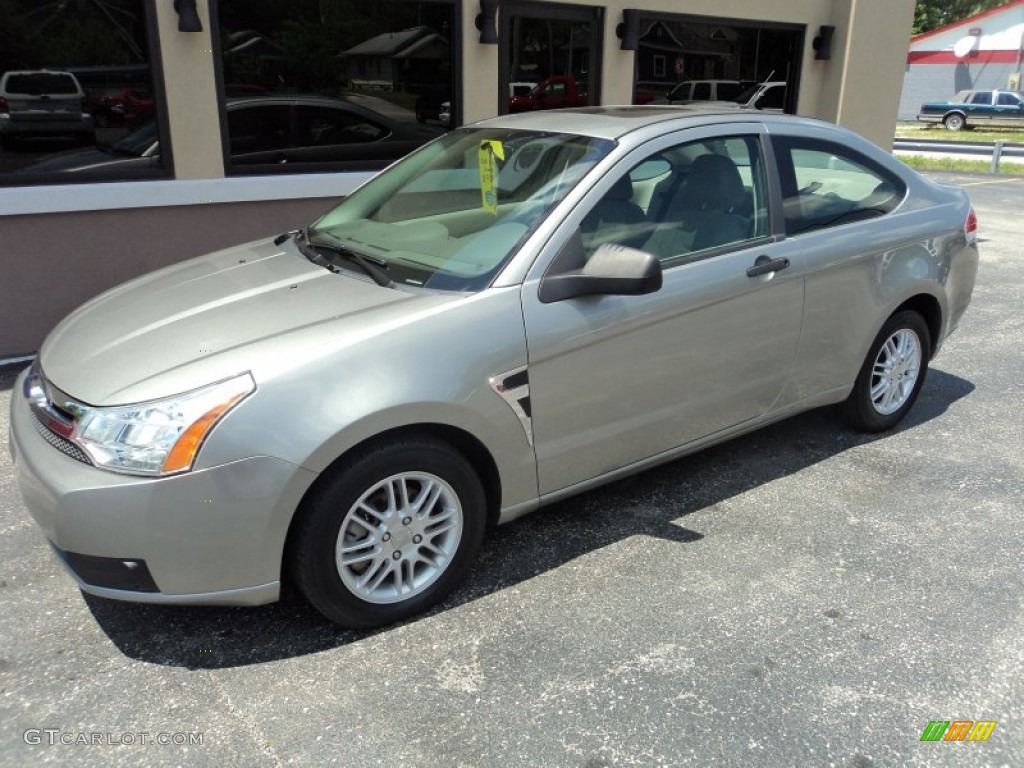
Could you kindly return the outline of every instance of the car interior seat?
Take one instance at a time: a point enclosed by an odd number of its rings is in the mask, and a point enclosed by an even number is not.
[[[725,155],[707,154],[695,158],[683,183],[677,185],[671,198],[665,201],[659,210],[652,206],[652,211],[658,219],[656,228],[643,247],[661,258],[670,258],[685,252],[702,250],[746,239],[750,234],[751,218],[743,213],[750,208],[749,198],[738,169],[733,161]]]
[[[613,243],[625,245],[634,245],[646,220],[643,210],[632,201],[633,191],[632,182],[628,176],[622,176],[586,216],[581,223],[585,249],[590,253],[603,243]]]

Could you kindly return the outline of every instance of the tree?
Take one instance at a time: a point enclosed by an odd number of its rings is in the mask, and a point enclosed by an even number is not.
[[[915,35],[957,22],[979,13],[999,7],[1007,4],[1008,0],[916,0],[913,26],[912,30]]]

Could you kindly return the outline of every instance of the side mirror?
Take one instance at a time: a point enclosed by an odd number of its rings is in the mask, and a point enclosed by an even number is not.
[[[539,298],[542,303],[552,303],[575,297],[597,295],[642,295],[658,291],[662,285],[662,272],[660,262],[653,254],[616,244],[604,244],[598,248],[581,269],[547,276],[542,280],[539,290]]]

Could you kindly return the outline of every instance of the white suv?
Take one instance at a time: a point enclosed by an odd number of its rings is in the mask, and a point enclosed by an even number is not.
[[[83,108],[84,91],[76,77],[70,72],[46,70],[9,71],[0,76],[0,142],[6,150],[15,139],[42,137],[71,137],[83,143],[93,142],[95,134],[93,119]]]

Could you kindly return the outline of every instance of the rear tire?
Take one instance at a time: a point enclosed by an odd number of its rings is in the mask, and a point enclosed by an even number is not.
[[[964,116],[958,113],[954,113],[945,116],[943,123],[946,129],[952,131],[959,131],[965,129],[966,121]]]
[[[912,407],[926,378],[931,347],[930,331],[922,316],[915,311],[901,311],[889,318],[874,340],[859,373],[852,392],[842,406],[844,417],[851,426],[864,432],[878,432],[891,429],[903,419]]]
[[[362,450],[335,466],[304,503],[291,544],[290,561],[296,585],[311,604],[332,621],[349,628],[364,629],[391,624],[427,610],[449,595],[466,573],[482,542],[486,521],[486,499],[482,483],[469,462],[448,444],[428,437],[407,437]]]

